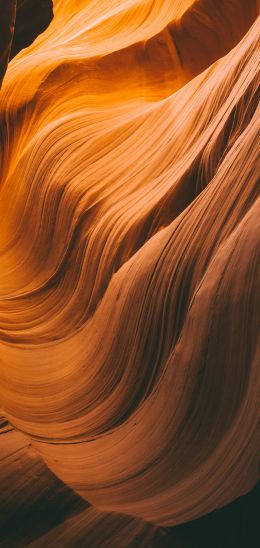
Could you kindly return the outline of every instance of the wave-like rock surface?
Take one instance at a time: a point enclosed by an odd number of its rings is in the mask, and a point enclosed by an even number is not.
[[[252,489],[258,478],[259,430],[259,343],[257,325],[259,310],[259,35],[258,2],[249,2],[245,13],[244,2],[222,2],[221,10],[211,1],[132,0],[99,2],[55,0],[53,20],[48,29],[12,61],[3,82],[0,99],[1,162],[0,167],[0,352],[0,405],[7,420],[30,439],[34,449],[56,476],[92,505],[42,541],[44,547],[61,541],[71,527],[78,534],[99,535],[96,546],[154,546],[158,540],[156,526],[168,527],[195,519],[228,503]],[[225,32],[232,20],[233,32]],[[10,35],[6,42],[10,56]]]

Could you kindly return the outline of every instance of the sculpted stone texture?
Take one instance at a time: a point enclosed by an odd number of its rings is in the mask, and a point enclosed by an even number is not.
[[[259,33],[258,2],[222,2],[179,0],[130,0],[55,1],[51,25],[27,48],[13,46],[13,53],[22,49],[9,65],[0,94],[1,161],[0,166],[0,402],[8,451],[2,459],[15,469],[12,489],[27,500],[33,488],[30,480],[22,485],[11,451],[22,447],[21,469],[41,470],[48,495],[61,489],[68,504],[65,515],[30,539],[36,546],[75,545],[88,537],[91,546],[162,546],[165,529],[200,517],[251,491],[258,478],[259,434],[259,350],[257,329],[259,310]],[[1,68],[3,76],[10,53],[15,2],[9,2],[5,15],[6,29],[2,46]]]

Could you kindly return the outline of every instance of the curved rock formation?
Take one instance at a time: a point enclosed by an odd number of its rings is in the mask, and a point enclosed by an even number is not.
[[[259,54],[260,19],[256,2],[250,2],[245,20],[243,2],[224,2],[221,11],[210,1],[106,1],[101,9],[98,1],[55,1],[54,18],[47,31],[12,61],[3,83],[0,100],[2,158],[0,165],[0,327],[1,331],[0,402],[3,414],[14,427],[29,436],[34,449],[56,476],[93,506],[67,524],[78,534],[87,529],[91,539],[102,529],[99,546],[111,545],[110,528],[115,532],[114,546],[155,546],[159,527],[169,527],[198,518],[250,491],[258,479],[259,431],[259,343],[257,327],[259,304]],[[239,16],[231,36],[226,38],[218,14],[229,24],[235,5]],[[64,528],[53,533],[62,544]],[[53,545],[52,532],[42,543]]]
[[[10,54],[11,58],[13,57],[22,49],[29,46],[39,34],[43,32],[49,25],[53,16],[53,4],[52,0],[17,0],[17,9],[15,30]]]

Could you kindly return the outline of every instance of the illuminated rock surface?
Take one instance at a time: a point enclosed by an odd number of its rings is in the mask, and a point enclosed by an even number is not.
[[[42,34],[52,16],[50,2],[39,3],[34,25],[27,27],[31,2],[20,3],[11,56],[21,50],[9,66],[2,85],[0,100],[1,131],[0,196],[0,402],[3,418],[0,440],[1,486],[9,494],[3,508],[4,528],[3,546],[80,546],[208,548],[209,539],[203,532],[203,516],[250,492],[258,480],[259,430],[259,349],[258,343],[259,287],[259,41],[260,27],[258,2],[222,2],[220,10],[213,1],[123,0],[87,1],[55,0],[53,20]],[[233,523],[240,511],[248,519],[244,498],[214,517],[228,532],[226,546],[237,547],[238,539]],[[7,2],[1,45],[1,72],[3,77],[11,47],[14,2]],[[25,527],[33,506],[40,509],[33,528]],[[26,522],[12,533],[12,523]],[[225,534],[214,547],[225,546]],[[185,523],[200,518],[196,525]]]

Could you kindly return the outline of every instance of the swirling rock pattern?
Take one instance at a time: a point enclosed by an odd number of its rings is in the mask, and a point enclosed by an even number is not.
[[[46,31],[12,61],[3,82],[0,99],[0,136],[2,153],[0,167],[0,349],[0,399],[3,416],[19,432],[9,433],[11,448],[23,443],[25,468],[33,450],[35,467],[42,469],[50,493],[52,482],[63,481],[66,496],[87,501],[78,514],[48,534],[47,525],[37,546],[66,545],[66,531],[72,531],[68,546],[78,545],[85,534],[92,546],[163,546],[162,529],[193,520],[228,503],[251,490],[258,478],[259,432],[259,343],[257,325],[259,306],[259,36],[258,2],[224,1],[219,8],[212,1],[168,0],[106,0],[101,4],[95,0],[55,0],[53,20]],[[11,50],[11,31],[3,43],[2,76]],[[7,12],[9,28],[14,16],[12,10]],[[24,485],[24,494],[30,493],[31,485]]]

